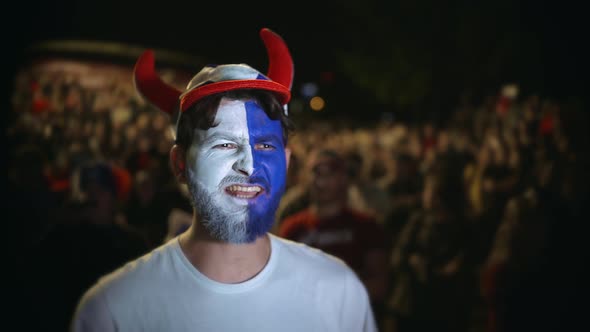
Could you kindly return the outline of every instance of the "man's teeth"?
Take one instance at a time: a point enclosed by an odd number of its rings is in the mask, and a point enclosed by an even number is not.
[[[257,186],[243,186],[231,185],[233,186],[228,187],[228,191],[233,192],[260,192],[261,190],[261,188]]]
[[[226,189],[229,194],[238,198],[246,198],[244,199],[252,198],[258,195],[258,193],[262,191],[262,188],[258,186],[247,186],[234,185],[230,186]]]

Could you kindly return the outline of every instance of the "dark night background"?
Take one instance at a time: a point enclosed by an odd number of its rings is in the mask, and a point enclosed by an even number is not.
[[[442,121],[464,95],[475,102],[487,95],[497,93],[501,85],[510,82],[519,83],[521,95],[538,94],[546,98],[585,101],[586,95],[584,88],[586,62],[583,8],[572,1],[475,1],[459,0],[442,2],[428,0],[404,1],[339,1],[329,5],[316,1],[276,2],[213,2],[172,0],[163,2],[54,0],[17,3],[17,25],[5,28],[13,43],[11,59],[16,66],[27,62],[26,47],[38,41],[68,39],[119,42],[141,47],[160,48],[201,57],[215,63],[246,62],[262,71],[266,70],[266,54],[257,34],[260,27],[269,27],[282,35],[290,47],[295,63],[294,95],[303,82],[317,82],[327,103],[326,116],[376,117],[380,111],[392,111],[400,118],[411,119],[427,117]]]

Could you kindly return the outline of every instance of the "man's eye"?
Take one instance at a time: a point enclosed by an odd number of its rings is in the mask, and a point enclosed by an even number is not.
[[[263,143],[258,143],[260,144],[256,144],[255,147],[258,150],[273,150],[276,148],[272,145]]]
[[[215,149],[233,149],[237,147],[236,144],[232,143],[222,143],[214,146]]]

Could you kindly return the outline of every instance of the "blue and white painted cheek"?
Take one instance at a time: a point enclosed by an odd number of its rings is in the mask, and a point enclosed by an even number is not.
[[[250,178],[250,183],[259,185],[265,189],[262,194],[249,201],[249,214],[248,233],[257,236],[261,235],[270,230],[274,221],[275,213],[286,185],[286,176],[287,170],[285,150],[280,120],[271,120],[261,107],[254,102],[248,100],[245,104],[250,147],[253,155],[253,172]]]

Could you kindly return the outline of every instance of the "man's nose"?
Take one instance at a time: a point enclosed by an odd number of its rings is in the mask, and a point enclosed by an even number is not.
[[[254,170],[253,159],[252,149],[251,149],[250,145],[243,145],[240,149],[237,159],[233,165],[233,169],[237,172],[249,176],[251,176]]]

